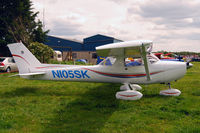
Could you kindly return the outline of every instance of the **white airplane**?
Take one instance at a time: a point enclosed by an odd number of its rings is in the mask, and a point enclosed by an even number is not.
[[[97,53],[100,56],[108,57],[98,65],[89,66],[67,65],[43,64],[39,62],[37,58],[21,43],[17,43],[9,44],[8,46],[15,60],[19,70],[19,76],[26,79],[47,80],[77,81],[92,82],[100,82],[119,83],[123,84],[120,88],[120,90],[123,90],[116,93],[116,98],[126,100],[138,100],[143,96],[138,90],[143,89],[137,84],[145,84],[164,83],[169,85],[169,88],[160,92],[161,95],[174,96],[178,96],[182,93],[176,89],[172,89],[170,86],[170,81],[175,81],[183,77],[186,72],[187,64],[188,63],[182,62],[164,61],[160,61],[157,57],[150,53],[153,45],[152,41],[143,40],[145,41],[130,41],[126,42],[114,43],[96,47]],[[134,61],[127,63],[127,58],[131,57]]]

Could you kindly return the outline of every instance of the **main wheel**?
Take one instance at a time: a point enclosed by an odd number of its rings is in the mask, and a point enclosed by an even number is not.
[[[125,91],[120,91],[116,93],[116,97],[117,99],[128,100],[138,100],[144,95],[138,91],[131,90],[127,90]]]
[[[11,72],[11,68],[9,67],[6,69],[6,72],[9,72],[7,73]]]

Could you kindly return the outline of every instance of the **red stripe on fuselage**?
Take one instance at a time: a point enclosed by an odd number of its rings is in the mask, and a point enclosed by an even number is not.
[[[82,68],[96,73],[105,75],[110,76],[116,76],[116,77],[120,76],[124,77],[122,76],[127,77],[133,77],[146,76],[146,74],[138,74],[132,75],[122,74],[118,74],[106,73],[97,71],[90,69],[86,68]],[[150,73],[150,75],[155,74],[162,72],[164,71],[158,71],[160,72],[156,72]]]

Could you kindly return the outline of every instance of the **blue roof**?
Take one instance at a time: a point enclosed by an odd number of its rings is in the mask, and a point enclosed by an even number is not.
[[[96,51],[95,47],[111,43],[114,43],[116,39],[115,38],[103,35],[98,34],[87,38],[86,38],[83,40],[84,48],[85,51]]]
[[[55,50],[64,51],[96,51],[95,47],[107,44],[116,42],[122,40],[115,39],[115,38],[103,35],[98,34],[90,37],[88,37],[83,39],[83,44],[82,42],[78,42],[73,40],[64,39],[52,36],[48,36],[47,40],[48,40],[45,44],[51,47]]]
[[[98,34],[93,36],[85,38],[84,37],[84,42],[83,40],[84,44],[89,43],[93,43],[97,41],[101,41],[102,42],[110,40],[114,40],[114,38],[112,37],[107,36]]]
[[[83,44],[80,42],[72,40],[64,39],[52,36],[48,36],[47,38],[47,42],[45,42],[45,44],[51,47],[55,50],[64,51],[72,51],[70,50],[75,51],[82,51],[83,49]]]

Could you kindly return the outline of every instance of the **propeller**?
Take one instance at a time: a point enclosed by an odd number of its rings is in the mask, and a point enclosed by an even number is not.
[[[191,68],[193,66],[192,62],[191,64],[189,60],[188,62],[186,62],[187,69]]]
[[[188,59],[186,63],[187,69],[191,68],[193,65],[192,63],[189,63],[193,60],[189,59]]]

